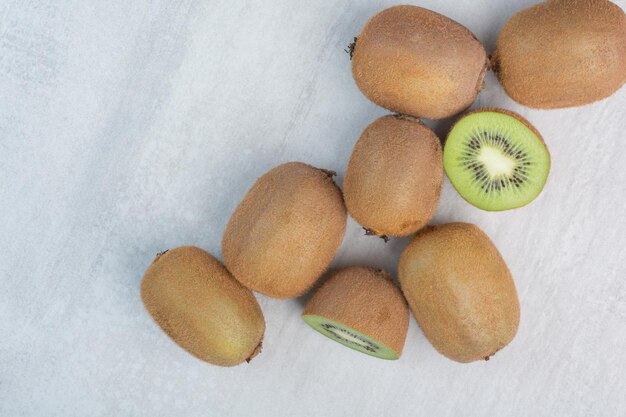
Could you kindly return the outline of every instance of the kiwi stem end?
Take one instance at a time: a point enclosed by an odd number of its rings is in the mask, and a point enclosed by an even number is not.
[[[324,169],[318,168],[321,172],[325,173],[327,176],[331,178],[337,175],[336,171]]]
[[[168,249],[158,252],[152,262],[153,263],[157,261],[160,257],[169,251],[169,249]]]
[[[245,359],[246,363],[250,363],[250,361],[260,353],[261,353],[262,349],[262,342],[263,344],[262,340],[255,348],[252,352],[249,357]]]
[[[354,54],[354,50],[356,45],[357,39],[357,37],[354,37],[352,42],[348,44],[347,48],[344,49],[345,52],[349,54],[350,59],[352,60]]]
[[[364,227],[363,227],[366,236],[376,236],[382,239],[387,243],[390,239],[387,235],[380,235],[371,229]]]
[[[421,119],[418,118],[407,114],[399,113],[395,113],[391,116],[399,120],[404,120],[416,122],[423,126],[425,126]]]

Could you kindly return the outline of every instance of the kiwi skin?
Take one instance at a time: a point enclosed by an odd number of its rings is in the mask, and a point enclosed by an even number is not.
[[[546,109],[579,106],[609,97],[626,82],[626,16],[619,6],[605,0],[552,0],[520,11],[509,20],[500,32],[491,64],[507,94],[516,101],[529,107]]]
[[[431,119],[440,119],[452,116],[469,107],[474,101],[482,86],[488,62],[484,47],[469,30],[460,24],[438,13],[416,6],[395,6],[383,10],[369,19],[352,48],[352,73],[357,86],[365,96],[375,103],[394,112]]]
[[[147,269],[141,283],[141,298],[146,309],[155,321],[170,338],[184,349],[199,359],[220,366],[233,366],[249,360],[260,352],[265,329],[265,321],[259,305],[251,291],[243,287],[213,256],[199,248],[191,246],[186,246],[170,250],[158,256]]]
[[[434,132],[417,120],[405,116],[389,115],[378,119],[367,127],[357,142],[350,158],[343,185],[345,203],[350,214],[363,226],[378,236],[406,236],[420,229],[433,217],[439,201],[443,177],[443,165],[441,144]]]
[[[308,302],[302,315],[318,315],[346,325],[375,340],[384,344],[395,352],[400,357],[405,341],[409,323],[409,314],[407,304],[400,290],[391,280],[391,276],[383,271],[368,267],[352,266],[335,271],[313,295]]]
[[[290,298],[304,295],[324,272],[332,260],[342,241],[345,231],[347,215],[341,192],[332,179],[333,172],[318,169],[300,162],[291,162],[277,166],[259,178],[240,203],[230,218],[222,239],[222,252],[225,265],[244,286],[274,298]]]
[[[520,315],[519,303],[516,289],[509,270],[500,254],[488,237],[477,226],[465,223],[452,223],[423,228],[404,250],[399,260],[399,277],[401,288],[416,319],[425,335],[438,352],[451,359],[464,363],[483,359],[487,360],[511,341],[517,332]]]

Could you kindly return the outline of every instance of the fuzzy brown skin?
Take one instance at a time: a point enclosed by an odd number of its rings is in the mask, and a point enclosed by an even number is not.
[[[373,16],[366,24],[354,45],[352,63],[352,72],[358,88],[374,103],[398,113],[431,119],[441,119],[457,114],[472,104],[481,88],[488,62],[484,47],[467,28],[441,14],[416,6],[395,6],[384,10]]]
[[[385,116],[376,120],[366,128],[357,142],[350,158],[344,181],[344,198],[348,211],[360,224],[378,235],[405,236],[415,232],[422,227],[433,217],[439,201],[443,176],[442,148],[438,137],[427,127],[418,121],[405,117]]]
[[[383,271],[367,267],[348,267],[334,272],[328,279],[315,293],[308,302],[302,315],[318,315],[343,324],[386,345],[400,356],[405,342],[409,321],[409,314],[407,304],[400,290],[393,283],[389,274]]]
[[[230,219],[222,238],[222,251],[225,265],[243,285],[253,290],[275,298],[291,298],[305,294],[328,267],[341,243],[345,232],[347,214],[340,191],[332,179],[332,174],[297,161],[280,165],[259,178],[240,203]]]
[[[488,237],[475,225],[464,223],[452,223],[425,228],[419,232],[402,253],[399,264],[399,277],[402,290],[417,321],[427,338],[440,353],[453,360],[464,363],[488,358],[508,344],[514,337],[518,329],[520,314],[517,292],[508,268],[498,251]]]
[[[199,248],[188,246],[170,250],[156,258],[146,271],[141,284],[141,297],[145,307],[159,326],[180,346],[199,359],[219,366],[235,366],[259,354],[265,328],[265,320],[258,303],[250,290],[243,287],[213,256]]]
[[[619,6],[605,0],[552,0],[520,11],[505,24],[498,38],[492,64],[504,89],[514,100],[529,107],[549,109],[584,105],[608,97],[620,88],[626,80],[626,16]]]

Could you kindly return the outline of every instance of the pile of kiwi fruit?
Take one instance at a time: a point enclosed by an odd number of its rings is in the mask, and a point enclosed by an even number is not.
[[[492,56],[466,27],[438,13],[416,6],[392,6],[372,16],[349,48],[353,77],[358,88],[373,102],[393,112],[372,122],[357,140],[346,168],[343,190],[333,181],[334,172],[299,162],[283,163],[261,176],[243,198],[229,220],[222,239],[222,262],[198,247],[180,247],[160,253],[149,266],[141,283],[141,298],[150,316],[175,343],[201,360],[220,366],[234,366],[254,358],[261,350],[265,329],[265,319],[253,291],[281,300],[306,295],[325,274],[343,240],[349,214],[370,234],[385,238],[415,235],[399,257],[397,284],[387,272],[361,264],[333,271],[309,298],[302,313],[303,323],[346,347],[382,359],[399,359],[404,346],[411,312],[431,345],[446,357],[462,363],[488,359],[514,339],[520,320],[520,305],[513,277],[496,246],[478,226],[469,223],[429,224],[438,206],[445,172],[459,195],[474,207],[489,211],[509,210],[530,204],[541,192],[549,175],[551,159],[544,139],[528,120],[509,110],[486,107],[458,116],[443,143],[420,119],[443,119],[458,115],[472,105],[483,86],[486,71],[493,70],[509,97],[530,108],[549,109],[584,105],[610,96],[626,82],[626,17],[619,7],[607,0],[549,0],[518,12],[502,27]]]

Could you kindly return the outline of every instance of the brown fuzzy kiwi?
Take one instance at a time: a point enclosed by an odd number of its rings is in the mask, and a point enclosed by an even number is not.
[[[300,296],[307,292],[330,264],[343,239],[347,216],[341,192],[332,179],[333,172],[318,169],[300,162],[290,162],[278,166],[259,178],[240,203],[231,217],[222,238],[222,251],[225,265],[243,285],[253,290],[275,298],[288,298]]]
[[[451,223],[426,228],[419,232],[402,253],[399,263],[399,277],[402,290],[419,325],[433,346],[443,355],[458,362],[469,362],[489,358],[509,343],[514,337],[518,329],[520,314],[517,292],[509,270],[497,249],[486,235],[475,225],[464,223]]]
[[[377,235],[405,236],[415,232],[426,224],[434,215],[439,200],[443,176],[442,150],[440,141],[433,131],[417,120],[404,116],[390,116],[382,116],[367,127],[357,142],[350,158],[343,185],[345,203],[350,214],[363,226]]]
[[[357,85],[364,95],[377,104],[398,113],[431,119],[441,119],[455,115],[471,105],[482,87],[484,76],[488,63],[484,47],[469,30],[460,24],[438,13],[416,6],[394,6],[381,11],[369,19],[352,48],[352,73]]]
[[[405,342],[409,321],[409,314],[406,302],[401,292],[391,280],[391,276],[384,271],[366,267],[348,267],[334,272],[328,279],[314,294],[308,302],[302,315],[305,322],[321,333],[349,347],[367,354],[385,359],[399,359]]]
[[[141,297],[145,307],[156,322],[172,340],[184,349],[201,360],[220,366],[233,366],[249,360],[260,352],[265,329],[265,321],[259,305],[251,291],[245,288],[210,254],[196,247],[186,246],[167,251],[156,258],[146,271],[141,284]]]
[[[626,16],[619,6],[605,0],[551,0],[520,11],[505,24],[498,37],[492,64],[504,89],[517,102],[535,108],[558,108],[584,105],[608,97],[620,88],[626,81]]]

